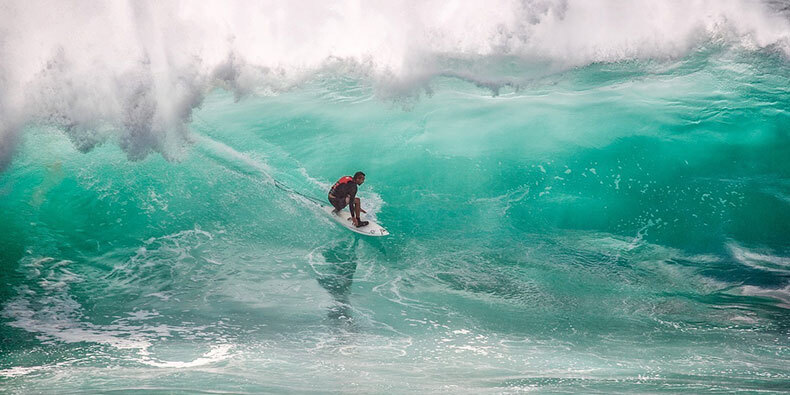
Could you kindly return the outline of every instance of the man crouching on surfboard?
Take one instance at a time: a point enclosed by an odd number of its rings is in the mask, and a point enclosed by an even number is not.
[[[342,177],[333,185],[328,194],[328,199],[334,208],[333,213],[337,214],[341,210],[348,204],[352,220],[356,227],[360,227],[368,225],[369,221],[362,221],[360,218],[360,212],[365,213],[367,212],[361,208],[360,199],[356,197],[357,189],[358,185],[364,184],[365,178],[365,174],[359,170],[353,177],[347,176]]]

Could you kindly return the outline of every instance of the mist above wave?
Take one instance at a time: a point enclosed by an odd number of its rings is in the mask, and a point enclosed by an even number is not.
[[[86,3],[78,1],[10,2],[0,6],[0,158],[0,170],[9,163],[21,130],[32,122],[53,125],[65,131],[77,148],[86,151],[108,139],[115,139],[131,159],[140,159],[154,151],[176,159],[190,140],[186,125],[193,111],[213,88],[225,88],[240,97],[249,94],[269,94],[290,89],[320,73],[338,73],[370,82],[383,97],[417,94],[437,74],[461,78],[495,89],[514,80],[489,73],[489,68],[468,66],[507,58],[534,64],[544,73],[600,62],[614,62],[636,59],[670,59],[683,56],[700,44],[711,41],[752,50],[771,49],[790,55],[790,24],[774,4],[747,1],[627,2],[553,0],[501,0],[484,2],[434,1],[410,3],[381,1],[301,2],[166,2],[143,1]],[[536,70],[522,69],[508,72],[525,79]]]

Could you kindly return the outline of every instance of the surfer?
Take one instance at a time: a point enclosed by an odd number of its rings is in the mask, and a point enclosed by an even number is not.
[[[328,194],[328,199],[334,208],[333,213],[337,213],[348,205],[353,223],[356,227],[360,227],[368,225],[369,221],[361,221],[359,212],[366,213],[361,207],[360,199],[356,197],[358,185],[364,184],[365,178],[365,174],[359,170],[353,176],[346,176],[342,177],[333,185]]]

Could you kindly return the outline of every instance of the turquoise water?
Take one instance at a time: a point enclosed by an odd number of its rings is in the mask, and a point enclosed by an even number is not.
[[[790,67],[782,51],[717,45],[700,46],[677,58],[596,62],[560,70],[507,57],[475,61],[470,65],[500,76],[491,86],[453,73],[437,74],[415,89],[390,95],[364,74],[323,71],[280,91],[240,96],[224,87],[209,90],[185,122],[184,142],[140,156],[125,137],[111,137],[86,151],[83,134],[55,122],[26,122],[0,180],[0,386],[10,393],[128,390],[178,392],[441,392],[490,393],[530,391],[600,393],[786,391],[790,384]],[[392,233],[383,239],[358,236],[342,228],[306,199],[273,186],[275,179],[306,195],[322,198],[335,179],[361,169],[368,179],[360,188],[363,208]]]

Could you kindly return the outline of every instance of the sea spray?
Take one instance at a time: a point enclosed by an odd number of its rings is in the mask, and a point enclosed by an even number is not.
[[[702,46],[717,45],[790,54],[787,17],[779,5],[746,1],[695,1],[682,3],[579,1],[542,1],[481,2],[361,3],[352,1],[328,4],[321,2],[278,3],[220,2],[187,3],[123,2],[105,4],[78,2],[7,3],[0,18],[1,89],[0,98],[0,163],[8,164],[21,129],[32,122],[59,126],[83,152],[112,137],[134,161],[156,151],[170,159],[184,158],[184,147],[189,141],[186,125],[206,94],[219,87],[233,91],[238,95],[269,94],[291,89],[327,70],[372,82],[381,97],[398,99],[429,91],[436,76],[458,77],[497,92],[503,87],[531,87],[535,77],[590,64],[654,59],[675,60]],[[530,67],[489,67],[499,59]]]

